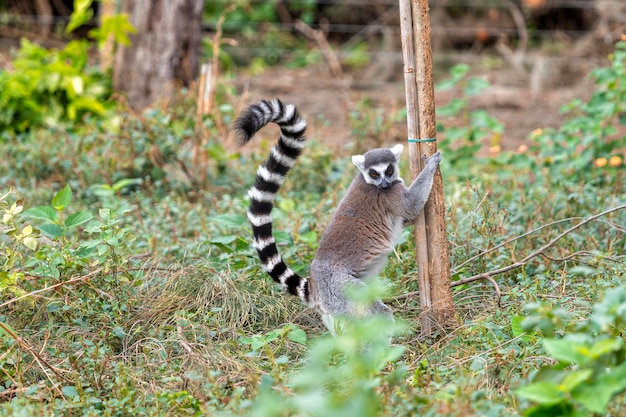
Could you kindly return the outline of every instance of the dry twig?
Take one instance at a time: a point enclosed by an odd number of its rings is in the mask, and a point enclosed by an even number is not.
[[[586,218],[582,218],[580,222],[564,231],[549,242],[535,251],[534,251],[519,261],[504,267],[474,275],[451,283],[451,288],[484,279],[490,282],[496,292],[500,304],[501,292],[497,283],[493,278],[493,276],[521,267],[537,256],[543,256],[550,259],[553,259],[543,253],[555,244],[561,239],[584,225],[599,218],[614,212],[626,209],[626,203]],[[508,244],[545,228],[562,222],[580,219],[579,217],[574,217],[555,221],[541,226],[524,234],[517,236],[499,244],[472,257],[453,269],[453,273],[468,263],[482,256]],[[420,291],[414,291],[394,297],[394,301],[412,297],[418,295]],[[584,251],[579,251],[567,257],[556,259],[564,261],[582,253]]]
[[[450,285],[453,287],[473,282],[478,280],[485,279],[489,280],[492,276],[506,272],[523,266],[535,257],[542,255],[545,251],[551,247],[562,238],[584,225],[596,219],[620,210],[626,209],[626,204],[624,204],[619,206],[609,209],[595,215],[586,218],[580,222],[564,231],[542,247],[531,253],[519,261],[504,267],[494,270],[485,272],[466,278],[454,282]]]
[[[12,330],[9,326],[2,322],[0,322],[0,327],[3,330],[17,342],[20,347],[30,353],[42,370],[42,371],[53,387],[58,391],[59,395],[63,396],[62,392],[58,389],[58,385],[51,378],[47,370],[49,370],[60,379],[68,382],[71,380],[60,374],[65,370],[56,367],[47,362],[31,345]]]
[[[63,281],[47,287],[36,290],[30,292],[14,298],[0,304],[0,308],[5,307],[18,301],[32,296],[41,293],[49,291],[54,289],[86,280],[90,279],[102,272],[102,268],[98,268],[88,274],[72,278],[66,281]]]
[[[301,20],[297,20],[295,24],[295,28],[311,39],[317,42],[328,63],[331,71],[335,77],[341,79],[344,75],[339,60],[333,50],[326,37],[322,31],[313,29]]]

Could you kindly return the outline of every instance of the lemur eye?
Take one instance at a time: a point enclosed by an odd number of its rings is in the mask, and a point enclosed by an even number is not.
[[[386,171],[385,172],[386,175],[389,176],[393,175],[394,171],[394,169],[392,165],[389,165]]]
[[[379,174],[376,170],[370,169],[369,174],[371,178],[375,179],[379,178]]]

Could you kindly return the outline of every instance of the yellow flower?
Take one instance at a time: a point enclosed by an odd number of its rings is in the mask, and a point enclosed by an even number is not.
[[[622,41],[626,42],[626,34],[622,34],[620,38],[621,38]]]
[[[520,153],[524,153],[528,150],[528,146],[525,144],[523,144],[518,147],[518,152]]]
[[[543,131],[541,128],[537,128],[530,133],[530,137],[531,139],[535,139],[543,133]]]
[[[622,158],[620,156],[614,155],[616,156],[611,156],[608,161],[608,165],[611,167],[616,167],[621,166],[622,162]]]
[[[596,158],[595,163],[596,167],[602,167],[606,166],[608,162],[607,158],[602,157],[597,159]]]
[[[489,147],[489,152],[493,154],[498,154],[501,150],[501,149],[500,145],[496,145]]]

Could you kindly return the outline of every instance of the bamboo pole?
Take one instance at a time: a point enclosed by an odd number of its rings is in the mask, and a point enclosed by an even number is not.
[[[446,232],[445,207],[442,176],[439,168],[434,178],[433,186],[430,197],[425,207],[426,226],[429,261],[432,318],[441,326],[445,328],[455,327],[457,323],[451,291],[450,280],[449,250]],[[437,151],[436,136],[436,126],[431,35],[428,0],[412,0],[414,40],[417,72],[416,76],[418,96],[419,130],[421,139],[433,139],[432,142],[423,143],[426,155],[430,156]]]
[[[407,112],[407,125],[409,142],[408,146],[410,163],[411,179],[415,179],[423,168],[421,143],[411,142],[411,139],[420,138],[418,118],[418,104],[416,70],[415,66],[416,62],[414,50],[413,21],[411,7],[411,0],[399,0],[400,24],[401,28],[403,63]],[[418,281],[421,313],[421,333],[425,336],[430,336],[432,332],[430,314],[432,304],[429,277],[429,262],[425,216],[423,212],[414,220],[414,237],[416,245],[416,260],[418,271]]]
[[[406,99],[407,105],[407,122],[412,179],[416,178],[423,167],[422,155],[430,156],[437,151],[436,138],[436,127],[431,36],[428,0],[399,0]],[[451,291],[448,242],[446,235],[445,210],[442,178],[439,168],[435,175],[431,195],[423,213],[415,221],[416,259],[418,270],[418,278],[421,313],[421,328],[423,336],[431,336],[433,320],[445,329],[457,325]]]

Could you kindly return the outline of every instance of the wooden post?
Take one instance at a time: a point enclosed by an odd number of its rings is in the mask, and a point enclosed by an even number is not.
[[[409,154],[411,161],[411,173],[414,179],[422,167],[421,154],[429,156],[437,151],[436,138],[436,127],[431,36],[428,0],[399,0],[407,103],[407,123],[409,139]],[[444,328],[453,327],[457,325],[450,284],[449,250],[446,234],[445,211],[442,176],[439,168],[435,176],[431,194],[422,216],[418,217],[415,224],[416,252],[421,309],[427,314],[422,314],[422,335],[429,336],[432,331],[431,317],[438,325]],[[424,252],[427,258],[424,266]]]
[[[402,43],[403,63],[407,111],[407,125],[409,142],[408,146],[410,163],[411,179],[415,179],[423,168],[421,156],[422,154],[421,143],[412,142],[410,141],[419,138],[417,83],[416,76],[413,29],[411,6],[411,0],[400,0],[399,6]],[[418,270],[418,281],[421,313],[421,334],[429,337],[432,332],[430,314],[430,309],[432,304],[430,288],[428,252],[425,216],[422,212],[414,221],[414,236],[416,244],[416,262]]]
[[[434,178],[433,189],[424,211],[426,219],[429,257],[430,283],[432,315],[436,323],[445,328],[453,328],[458,324],[454,308],[450,283],[449,247],[446,232],[445,207],[442,176],[439,168]],[[419,111],[419,130],[422,138],[436,138],[436,123],[430,22],[428,0],[413,0],[413,14],[416,54],[417,80]],[[437,151],[437,146],[436,142],[425,142],[426,154],[431,155]]]

